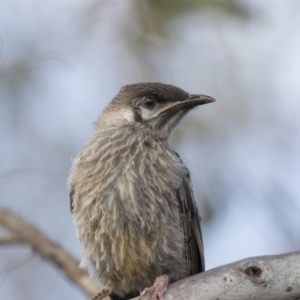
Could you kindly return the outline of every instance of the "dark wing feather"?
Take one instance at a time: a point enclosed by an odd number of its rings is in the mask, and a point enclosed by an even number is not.
[[[185,238],[185,256],[189,265],[188,264],[189,271],[189,275],[193,275],[205,270],[204,253],[202,237],[200,225],[201,218],[200,218],[194,197],[191,185],[191,180],[188,174],[183,180],[181,185],[178,190],[177,195],[178,200],[181,214],[181,220]]]
[[[73,212],[73,200],[74,190],[74,186],[71,185],[69,194],[70,202],[70,210],[72,214]]]

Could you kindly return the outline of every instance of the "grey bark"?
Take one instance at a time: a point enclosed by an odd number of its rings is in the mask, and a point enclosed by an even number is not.
[[[178,300],[184,299],[195,300],[242,300],[246,299],[259,300],[293,300],[300,299],[300,251],[278,255],[248,258],[226,265],[199,274],[171,284],[165,295],[165,300],[175,299]],[[151,298],[146,297],[142,300],[147,300]]]

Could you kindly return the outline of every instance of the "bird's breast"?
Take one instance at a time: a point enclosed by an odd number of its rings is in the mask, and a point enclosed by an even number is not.
[[[133,139],[127,134],[114,133],[105,138],[97,136],[87,144],[75,162],[71,184],[74,186],[74,216],[78,234],[85,254],[102,276],[109,273],[120,276],[134,277],[149,278],[149,272],[154,272],[152,266],[159,261],[161,266],[167,270],[177,259],[179,268],[182,260],[183,246],[183,234],[180,225],[180,220],[176,192],[185,174],[186,169],[178,158],[167,146],[165,142],[145,134],[140,133]]]

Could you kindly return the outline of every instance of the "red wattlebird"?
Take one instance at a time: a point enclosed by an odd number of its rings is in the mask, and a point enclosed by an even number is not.
[[[127,299],[140,294],[151,294],[152,300],[163,299],[168,283],[204,271],[204,257],[199,215],[193,194],[189,172],[177,153],[170,146],[168,142],[171,133],[182,118],[194,107],[215,101],[212,97],[201,95],[192,95],[175,86],[159,83],[138,83],[123,87],[117,95],[104,110],[96,122],[96,130],[77,157],[74,162],[70,177],[70,191],[71,209],[73,213],[78,236],[83,250],[83,258],[82,265],[87,267],[93,277],[101,283],[103,289],[94,299],[101,299],[108,295],[113,299]]]

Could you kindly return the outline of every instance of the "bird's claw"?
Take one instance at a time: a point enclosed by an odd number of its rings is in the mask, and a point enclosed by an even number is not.
[[[158,277],[157,277],[153,285],[154,286],[148,287],[150,288],[145,288],[140,297],[139,300],[145,295],[151,295],[151,300],[164,300],[164,298],[163,296],[167,289],[169,281],[169,279],[167,275],[163,275]]]
[[[93,297],[92,300],[100,300],[106,297],[107,296],[109,296],[112,292],[112,290],[103,289],[103,290]]]

